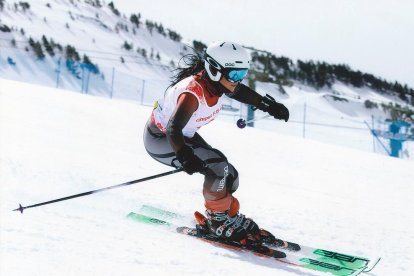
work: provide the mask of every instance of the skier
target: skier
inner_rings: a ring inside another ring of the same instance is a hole
[[[243,47],[238,44],[230,42],[217,42],[208,46],[202,59],[195,55],[191,55],[189,67],[179,69],[172,83],[167,89],[163,98],[155,102],[154,108],[146,125],[144,133],[144,145],[150,156],[161,163],[178,168],[182,167],[187,174],[200,173],[204,175],[203,195],[205,200],[207,231],[221,239],[225,239],[244,244],[260,240],[260,231],[258,225],[251,219],[246,217],[239,212],[239,202],[233,194],[237,189],[239,184],[238,172],[223,153],[209,145],[197,132],[198,129],[214,120],[222,108],[221,104],[223,95],[269,113],[273,118],[289,121],[289,110],[282,104],[277,102],[269,95],[263,96],[241,83],[247,74],[250,64],[250,55]]]

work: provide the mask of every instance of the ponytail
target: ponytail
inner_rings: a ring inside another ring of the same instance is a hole
[[[195,75],[204,69],[204,59],[202,59],[199,55],[195,54],[188,54],[183,56],[180,60],[178,64],[180,64],[181,60],[185,63],[186,67],[180,67],[174,70],[174,71],[178,72],[172,77],[172,79],[171,83],[169,87],[173,86],[182,80],[190,76]]]

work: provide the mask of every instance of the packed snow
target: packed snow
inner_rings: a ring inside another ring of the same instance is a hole
[[[142,204],[148,204],[183,214],[185,218],[178,222],[184,225],[195,225],[192,215],[195,210],[203,211],[202,176],[181,173],[114,190],[26,210],[23,214],[11,211],[20,203],[24,206],[121,183],[171,170],[148,157],[142,142],[142,131],[152,109],[132,102],[78,94],[67,91],[0,79],[0,275],[7,275],[214,275],[318,275],[312,271],[287,266],[272,260],[221,248],[173,233],[166,229],[142,224],[126,219],[128,212],[138,210]],[[240,186],[236,194],[241,203],[241,211],[254,219],[262,227],[270,230],[278,237],[308,245],[369,257],[382,257],[382,261],[369,275],[413,275],[414,221],[412,214],[414,188],[412,184],[414,177],[413,162],[373,153],[301,138],[290,133],[253,128],[238,129],[225,115],[223,120],[217,120],[199,131],[210,144],[224,152],[240,173]],[[266,120],[266,124],[288,129],[295,123]],[[291,108],[294,95],[290,94],[285,103]]]

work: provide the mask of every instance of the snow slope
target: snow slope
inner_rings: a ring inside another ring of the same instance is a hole
[[[0,32],[0,78],[15,80],[75,91],[108,98],[124,99],[149,105],[163,94],[172,74],[170,64],[172,60],[176,65],[181,56],[189,52],[190,41],[176,42],[154,30],[150,31],[144,23],[148,18],[141,18],[142,23],[138,29],[129,19],[130,14],[117,16],[112,12],[107,3],[100,7],[92,6],[96,1],[43,0],[31,1],[29,11],[14,8],[14,1],[7,0],[0,16],[0,23],[13,28],[12,32]],[[385,150],[374,140],[364,121],[372,124],[372,115],[377,127],[385,131],[386,125],[378,125],[378,121],[383,122],[390,116],[379,106],[391,103],[406,106],[399,98],[379,94],[368,88],[356,88],[347,86],[341,83],[335,83],[331,89],[316,90],[295,82],[292,87],[283,87],[287,94],[282,96],[276,84],[255,82],[257,91],[263,95],[270,93],[279,101],[287,105],[291,112],[291,124],[287,125],[273,120],[264,120],[254,123],[258,128],[276,131],[282,134],[287,134],[350,147],[366,151],[373,151],[386,154]],[[32,50],[27,51],[29,36],[39,42],[43,35],[64,47],[69,44],[77,49],[81,57],[85,54],[99,66],[100,74],[83,75],[79,70],[79,78],[75,77],[66,66],[62,52],[52,57],[47,54],[43,60],[37,59]],[[226,112],[228,116],[222,118],[228,122],[234,122],[241,117],[246,118],[246,107],[235,102],[227,101],[234,111]],[[402,158],[414,159],[414,142],[407,142],[403,144]],[[377,103],[380,108],[366,109],[363,103],[367,100]],[[125,41],[134,46],[130,52],[122,48]],[[147,52],[147,59],[137,52],[138,48]],[[160,55],[160,60],[151,57],[151,53]],[[8,63],[7,58],[12,58],[16,64],[12,65]],[[344,101],[335,101],[333,97],[340,97]],[[16,41],[16,47],[12,46],[12,39]],[[256,117],[264,115],[258,111]],[[125,63],[120,62],[121,57],[125,59]],[[381,141],[388,146],[388,140]]]
[[[169,66],[171,61],[177,62],[185,51],[185,43],[176,42],[154,31],[150,32],[145,26],[145,19],[141,18],[141,24],[138,29],[125,15],[116,16],[106,4],[100,8],[92,6],[84,1],[76,1],[60,0],[56,1],[42,0],[30,1],[30,10],[14,9],[14,1],[7,0],[1,13],[0,23],[8,26],[15,31],[8,33],[0,31],[0,75],[4,78],[15,80],[25,80],[30,83],[46,85],[56,87],[56,72],[60,70],[60,77],[59,88],[77,91],[82,91],[82,81],[70,74],[65,65],[64,55],[55,49],[55,56],[51,57],[42,47],[46,57],[42,60],[37,59],[27,42],[31,38],[42,43],[42,35],[50,42],[52,38],[55,43],[59,43],[64,48],[68,45],[75,47],[82,59],[83,55],[87,55],[93,63],[98,65],[101,74],[91,76],[89,90],[90,94],[109,96],[112,84],[113,72],[115,67],[114,86],[118,97],[127,97],[126,92],[135,96],[141,87],[143,78],[155,86],[158,81],[163,88],[171,75]],[[6,61],[9,56],[16,62],[16,66],[10,66]],[[128,51],[122,47],[125,42],[132,45],[132,49]],[[139,49],[146,51],[146,57],[136,51]],[[12,46],[12,38],[17,45]],[[160,60],[154,58],[158,53]],[[122,57],[126,63],[120,62]],[[62,59],[61,66],[57,64]],[[26,51],[26,46],[31,51]]]
[[[111,191],[27,210],[22,214],[10,211],[20,204],[27,205],[120,183],[170,170],[151,159],[146,153],[142,143],[142,131],[151,109],[131,102],[112,100],[0,79],[0,275],[7,275],[222,275],[314,275],[313,272],[285,266],[270,260],[230,251],[125,219],[126,214],[144,204],[150,204],[185,214],[182,223],[191,225],[193,210],[203,210],[201,190],[202,177],[198,175],[189,176],[183,173]],[[412,216],[414,187],[411,182],[414,177],[413,162],[257,129],[240,130],[231,122],[217,121],[202,129],[200,133],[209,143],[223,151],[239,171],[241,180],[240,187],[236,194],[241,203],[241,211],[252,217],[263,227],[271,230],[279,237],[310,245],[366,256],[383,256],[382,261],[370,275],[413,275],[414,221]]]

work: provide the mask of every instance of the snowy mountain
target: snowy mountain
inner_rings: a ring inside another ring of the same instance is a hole
[[[184,44],[178,43],[156,31],[151,31],[142,23],[138,26],[133,24],[127,17],[115,15],[113,10],[107,5],[98,6],[92,5],[93,1],[41,1],[30,1],[29,8],[24,9],[18,4],[10,1],[4,2],[4,7],[1,13],[1,24],[10,28],[12,32],[1,32],[1,61],[3,65],[1,69],[2,77],[13,79],[23,79],[43,85],[56,86],[56,71],[60,71],[59,87],[78,91],[82,90],[81,72],[80,68],[69,68],[65,62],[67,56],[67,47],[71,45],[76,53],[70,57],[75,60],[79,57],[79,63],[85,60],[84,55],[94,64],[98,65],[100,73],[91,75],[92,78],[89,93],[96,94],[107,94],[111,91],[112,70],[115,66],[117,75],[115,81],[119,83],[130,83],[132,80],[124,80],[129,77],[138,82],[138,79],[157,80],[164,80],[164,86],[170,75],[170,63],[177,61],[183,52]],[[35,42],[41,43],[45,57],[40,60],[28,42],[30,38]],[[46,51],[45,40],[54,53],[53,57]],[[6,62],[9,56],[17,65],[11,65]],[[134,48],[128,50],[124,48],[125,43]],[[120,88],[115,85],[115,90],[124,90],[125,84]],[[58,64],[60,58],[62,63]],[[75,66],[79,66],[76,61]]]
[[[20,203],[24,206],[129,181],[170,170],[148,156],[141,141],[144,125],[152,109],[132,102],[106,99],[18,82],[0,79],[0,275],[132,275],[320,275],[310,270],[287,266],[271,260],[218,247],[173,233],[167,229],[141,224],[125,218],[130,211],[138,211],[144,203],[185,215],[177,223],[194,226],[193,211],[203,211],[202,176],[181,173],[119,189],[26,210],[23,214],[11,211]],[[300,138],[255,128],[240,130],[231,122],[218,121],[203,128],[200,134],[212,145],[223,151],[240,172],[240,188],[236,193],[241,203],[241,211],[255,219],[261,226],[270,230],[282,238],[308,245],[368,257],[382,256],[382,260],[370,275],[412,275],[414,241],[413,230],[413,186],[409,179],[413,179],[412,161],[403,160]]]
[[[0,8],[0,78],[17,80],[75,91],[87,94],[135,101],[148,106],[163,94],[172,74],[171,70],[177,66],[182,56],[191,52],[190,47],[195,46],[194,41],[186,41],[176,32],[133,11],[127,15],[121,14],[113,4],[98,0],[83,1],[79,0],[38,0],[29,2],[2,0]],[[384,121],[391,117],[391,110],[413,110],[411,106],[394,93],[379,93],[375,90],[365,86],[358,88],[336,80],[329,87],[315,88],[298,80],[289,81],[285,84],[272,83],[261,81],[255,81],[257,91],[262,94],[270,94],[287,105],[291,111],[290,125],[266,119],[255,122],[256,127],[275,130],[283,133],[385,154],[389,151],[389,141],[385,139],[374,140],[365,122],[372,128],[386,132],[390,125]],[[221,120],[233,122],[240,118],[246,118],[247,107],[227,99],[225,105],[226,111]],[[402,147],[401,157],[411,159],[413,154],[413,142],[405,142]],[[269,70],[256,54],[255,50],[250,50],[258,59],[252,67],[257,71]],[[256,118],[264,115],[257,111]]]
[[[26,210],[23,215],[13,211],[20,203],[24,206],[105,187],[171,170],[150,158],[143,147],[142,138],[144,125],[150,113],[153,100],[161,96],[169,82],[171,70],[194,43],[180,39],[178,34],[131,11],[132,15],[124,16],[111,4],[96,0],[52,0],[20,1],[0,0],[0,275],[254,275],[319,275],[313,271],[284,265],[270,260],[221,248],[176,234],[167,229],[142,224],[126,219],[127,214],[147,204],[182,214],[183,218],[174,222],[189,226],[194,225],[193,211],[203,211],[202,176],[181,173],[106,192]],[[312,246],[373,258],[381,256],[383,261],[369,275],[413,275],[414,228],[412,195],[414,191],[410,181],[414,176],[412,161],[387,157],[388,140],[373,138],[368,126],[386,131],[389,126],[385,121],[391,114],[382,106],[397,105],[402,109],[411,107],[396,95],[378,92],[368,87],[356,88],[336,80],[331,86],[318,89],[292,79],[291,85],[257,81],[254,88],[261,94],[269,93],[289,107],[291,118],[288,123],[270,119],[257,120],[254,128],[238,129],[235,123],[240,118],[246,118],[247,107],[226,98],[226,108],[218,121],[203,128],[200,133],[210,144],[224,152],[240,173],[240,187],[236,195],[241,203],[241,211],[281,238]],[[404,142],[402,153],[404,159],[414,159],[413,142]],[[266,115],[256,111],[256,119]],[[375,108],[365,108],[368,101]]]

